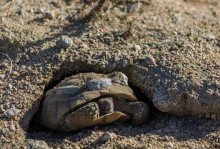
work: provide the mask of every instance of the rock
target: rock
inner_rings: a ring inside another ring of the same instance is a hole
[[[3,134],[8,135],[10,134],[10,130],[8,128],[4,128],[1,130]]]
[[[165,144],[165,147],[168,149],[172,149],[174,147],[173,143],[169,142]]]
[[[153,56],[149,55],[147,55],[143,62],[145,64],[147,65],[145,66],[155,66],[156,64],[156,62]]]
[[[66,48],[70,47],[73,43],[72,39],[70,39],[70,38],[65,36],[61,36],[57,42],[56,44],[58,47],[66,49]]]
[[[8,118],[12,118],[16,116],[20,111],[21,110],[16,109],[13,105],[12,108],[6,110],[5,112],[5,116]]]
[[[142,3],[140,2],[134,2],[136,3],[132,2],[128,2],[126,7],[126,11],[127,13],[131,13],[139,11],[140,7],[141,9]]]
[[[46,142],[42,141],[35,140],[29,139],[28,138],[25,142],[27,146],[28,149],[49,149],[49,147]]]
[[[214,35],[208,34],[210,35],[206,35],[204,38],[208,41],[215,40],[216,37]]]
[[[0,74],[0,79],[4,79],[5,78],[5,74]]]
[[[9,89],[12,89],[14,87],[10,84],[8,84]]]
[[[73,1],[74,0],[65,0],[66,5],[70,6],[71,4],[72,6]]]
[[[109,133],[107,132],[103,134],[100,138],[101,139],[99,139],[101,143],[104,143],[112,141],[112,140],[117,138],[117,135],[114,133]]]
[[[140,51],[138,50],[142,50],[141,49],[140,45],[134,45],[134,49]]]
[[[48,12],[44,12],[44,17],[47,19],[52,20],[53,19],[55,15],[53,11],[46,11]]]

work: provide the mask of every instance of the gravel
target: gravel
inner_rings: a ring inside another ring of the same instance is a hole
[[[155,0],[148,6],[142,5],[139,11],[129,14],[123,12],[123,6],[111,10],[87,25],[66,20],[76,14],[76,5],[67,6],[59,1],[44,1],[30,0],[28,1],[13,1],[7,17],[8,4],[3,6],[0,1],[0,52],[7,54],[12,61],[12,72],[10,73],[11,64],[9,59],[0,55],[0,147],[5,148],[28,147],[24,140],[44,141],[50,148],[169,148],[219,148],[220,124],[219,120],[213,120],[204,118],[186,117],[178,117],[162,113],[153,112],[149,123],[141,127],[133,127],[128,123],[110,125],[105,127],[95,127],[72,133],[57,134],[33,125],[28,129],[29,123],[33,116],[37,111],[45,88],[51,87],[60,79],[73,73],[84,72],[109,72],[123,68],[139,63],[141,69],[149,65],[146,70],[154,70],[145,75],[136,75],[136,81],[145,79],[152,80],[160,76],[160,81],[172,86],[172,75],[178,78],[176,84],[180,89],[190,88],[189,92],[196,98],[195,91],[197,87],[193,88],[193,84],[203,84],[203,88],[210,87],[207,92],[200,90],[205,95],[200,98],[212,95],[214,100],[203,99],[203,105],[209,104],[213,106],[218,99],[219,89],[219,41],[220,37],[219,30],[219,0],[195,0],[191,1],[175,0],[169,0],[165,1]],[[50,12],[57,12],[50,21],[46,21],[39,12],[39,6]],[[98,141],[104,133],[114,133],[117,137],[103,144]],[[125,41],[122,36],[128,29],[128,21],[132,22],[131,33]],[[191,100],[183,100],[183,104],[187,102],[186,108],[198,109]],[[215,119],[219,116],[211,112],[200,116]],[[66,50],[61,50],[56,47],[58,41],[62,41],[57,45]],[[12,106],[19,111],[15,113]],[[65,35],[65,37],[59,39],[60,35]],[[145,82],[146,86],[151,82]],[[193,99],[189,95],[187,99]],[[207,110],[204,106],[201,110]],[[17,14],[20,9],[21,15]],[[155,67],[159,69],[150,69]]]

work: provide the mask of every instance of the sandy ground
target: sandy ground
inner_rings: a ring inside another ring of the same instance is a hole
[[[55,0],[50,0],[46,1],[38,0],[15,0],[11,2],[0,1],[0,103],[0,145],[3,148],[26,148],[30,147],[41,148],[147,148],[191,148],[195,149],[212,148],[220,148],[220,121],[193,117],[178,117],[157,111],[151,114],[151,118],[147,124],[141,127],[133,127],[130,123],[114,124],[103,127],[93,127],[78,132],[58,134],[33,125],[29,128],[29,123],[35,113],[38,109],[40,101],[45,89],[48,89],[48,85],[52,86],[51,81],[70,75],[69,71],[65,71],[61,68],[67,62],[71,62],[74,56],[81,60],[80,55],[86,54],[84,59],[104,57],[108,60],[108,53],[122,53],[123,56],[131,55],[135,62],[135,57],[142,56],[138,52],[141,46],[143,48],[163,51],[169,49],[174,50],[180,48],[183,44],[194,50],[190,54],[195,61],[202,58],[206,62],[214,62],[219,63],[220,33],[220,4],[218,0],[152,0],[152,5],[143,6],[139,12],[131,14],[123,13],[123,6],[111,10],[86,25],[74,22],[72,19],[77,9],[75,5],[67,6],[63,1]],[[61,50],[56,47],[56,42],[61,35],[69,36],[75,44],[72,47],[65,50]],[[120,40],[121,35],[129,28],[128,22],[132,22],[131,29],[132,36],[125,40]],[[216,67],[216,71],[211,74],[204,73],[204,78],[209,78],[211,75],[211,80],[219,80],[219,67]],[[93,68],[80,68],[70,72],[75,73],[79,71],[93,71]],[[210,57],[204,57],[203,52],[211,52]],[[103,134],[108,135],[107,139],[102,137]],[[189,71],[186,68],[183,73]],[[166,59],[166,57],[161,57],[161,59]],[[93,53],[102,53],[96,55]],[[103,67],[101,63],[99,67]]]

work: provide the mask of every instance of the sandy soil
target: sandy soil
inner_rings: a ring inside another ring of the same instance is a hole
[[[30,121],[38,109],[40,101],[45,89],[52,86],[51,81],[57,80],[79,71],[100,71],[93,68],[79,68],[71,72],[66,71],[61,67],[65,66],[74,59],[99,59],[99,56],[107,60],[109,53],[117,54],[121,53],[122,57],[128,58],[130,55],[135,62],[136,57],[141,57],[140,48],[144,48],[155,54],[168,50],[175,51],[183,45],[192,50],[187,54],[192,56],[186,59],[186,66],[192,61],[203,60],[207,68],[201,66],[199,72],[206,71],[206,69],[213,68],[207,64],[216,64],[215,71],[210,74],[203,73],[196,79],[210,79],[218,82],[220,70],[219,64],[220,52],[220,2],[217,0],[152,0],[152,4],[143,6],[140,11],[132,14],[123,13],[123,5],[119,6],[100,16],[87,24],[73,21],[74,15],[78,9],[74,4],[67,6],[64,1],[54,0],[43,1],[41,0],[13,0],[12,3],[5,1],[0,1],[0,118],[0,147],[5,148],[84,148],[193,148],[197,149],[208,148],[220,148],[220,121],[193,117],[178,117],[157,111],[152,114],[148,124],[141,127],[133,127],[130,123],[120,124],[115,124],[103,127],[93,127],[78,132],[58,134],[33,125],[28,129]],[[74,44],[66,50],[62,50],[56,47],[56,42],[61,35],[69,36],[72,39]],[[132,22],[130,33],[133,34],[126,39],[121,39],[122,35],[129,27],[129,22]],[[194,67],[189,67],[182,70],[182,73],[186,73]],[[160,59],[169,59],[171,55],[160,57]],[[210,53],[208,57],[204,56],[203,52]],[[107,139],[102,137],[103,134],[108,135]],[[98,67],[102,67],[101,61]],[[108,68],[103,68],[103,70],[108,70]],[[142,53],[146,52],[142,49]],[[115,55],[115,59],[119,58]]]

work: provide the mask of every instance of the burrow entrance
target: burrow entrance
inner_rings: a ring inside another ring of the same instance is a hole
[[[40,106],[38,110],[33,116],[29,124],[29,126],[27,132],[27,138],[34,138],[39,137],[37,138],[42,138],[42,140],[47,140],[48,138],[48,136],[45,138],[43,134],[47,133],[48,134],[55,134],[55,136],[59,134],[58,133],[51,130],[45,128],[41,126],[38,122],[37,118],[36,118],[39,113],[39,112],[41,105],[40,103]],[[164,114],[158,110],[144,93],[142,93],[141,89],[138,87],[132,84],[132,82],[129,82],[129,87],[133,90],[135,94],[139,101],[142,101],[148,104],[150,108],[150,112],[149,121],[150,121],[154,120],[157,115],[159,115]],[[72,75],[78,74],[79,73],[75,73],[71,74],[63,75],[58,75],[58,76],[53,78],[50,82],[45,88],[44,90],[44,94],[50,89],[51,89],[57,85],[60,82],[66,78],[71,76]],[[120,124],[121,126],[125,127],[130,126],[128,127],[133,127],[131,123],[131,121],[127,121]],[[86,128],[84,129],[92,131],[95,128],[101,128],[101,129],[106,127],[106,128],[110,126],[97,126],[99,127],[93,126],[94,127]],[[119,124],[110,124],[111,126],[109,127],[113,127]],[[77,131],[72,133],[77,133],[85,130],[79,130]],[[60,133],[63,135],[68,134],[72,134],[70,133]],[[45,98],[42,98],[41,101],[42,104],[42,100]],[[87,72],[83,72],[81,73],[85,73]],[[52,135],[51,137],[53,138]],[[97,73],[99,73],[98,71]],[[129,77],[128,80],[129,81]],[[36,135],[37,134],[39,135]]]

